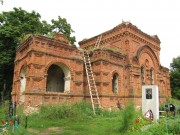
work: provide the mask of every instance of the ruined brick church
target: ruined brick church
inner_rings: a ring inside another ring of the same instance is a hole
[[[16,54],[14,74],[12,96],[13,100],[20,104],[35,106],[35,105],[67,102],[76,102],[84,100],[90,100],[90,98],[86,74],[83,58],[83,50],[89,50],[92,67],[99,96],[102,107],[107,108],[117,108],[118,101],[123,106],[126,102],[131,101],[137,105],[141,105],[142,91],[142,85],[158,85],[159,89],[159,96],[160,102],[164,102],[166,98],[171,96],[169,72],[168,68],[161,66],[160,61],[160,41],[157,35],[151,36],[143,32],[139,28],[128,22],[123,22],[112,29],[91,38],[83,40],[79,42],[79,47],[70,44],[66,37],[62,33],[57,33],[53,38],[37,35],[31,36],[17,47]],[[94,47],[99,36],[101,36],[101,40],[98,47]]]

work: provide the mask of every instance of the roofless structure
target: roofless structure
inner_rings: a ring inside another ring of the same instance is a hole
[[[79,42],[80,48],[78,48],[70,44],[65,36],[57,33],[54,38],[50,38],[42,36],[31,36],[17,48],[16,53],[13,87],[12,94],[13,100],[20,104],[35,106],[40,104],[61,103],[66,101],[75,102],[85,100],[90,100],[90,96],[87,76],[83,58],[84,50],[88,51],[89,56],[95,82],[95,86],[98,93],[100,103],[103,108],[118,108],[120,103],[122,106],[129,101],[133,101],[137,106],[141,106],[142,85],[159,85],[159,90],[160,102],[165,101],[167,97],[171,97],[169,74],[169,70],[166,68],[161,66],[160,61],[160,41],[157,35],[151,36],[145,33],[129,22],[124,22],[112,29],[91,38],[83,40]]]

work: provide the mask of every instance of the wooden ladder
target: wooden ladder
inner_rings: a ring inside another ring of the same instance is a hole
[[[99,97],[98,92],[97,90],[95,81],[93,73],[90,59],[89,54],[89,52],[88,51],[84,51],[84,60],[86,72],[88,84],[89,92],[91,99],[92,106],[93,110],[93,113],[96,114],[96,108],[101,108],[100,100]]]
[[[100,35],[97,39],[95,44],[95,48],[99,48],[99,45],[101,41],[102,37],[102,35]]]

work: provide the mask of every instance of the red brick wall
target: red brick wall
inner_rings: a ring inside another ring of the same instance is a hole
[[[159,86],[160,102],[164,101],[166,97],[170,97],[171,93],[169,79],[169,69],[160,66],[159,56],[160,52],[160,42],[158,38],[154,36],[150,36],[144,33],[132,24],[126,24],[124,23],[109,31],[102,33],[102,39],[100,44],[100,48],[92,51],[90,56],[97,87],[101,102],[103,108],[117,108],[117,103],[119,102],[123,108],[125,103],[131,101],[135,103],[138,107],[141,106],[142,83],[141,78],[141,67],[143,66],[145,70],[145,84],[151,84],[150,71],[152,68],[154,72],[154,84]],[[83,60],[83,52],[74,46],[69,44],[66,38],[61,34],[54,39],[41,36],[32,36],[19,46],[16,52],[13,87],[12,94],[13,99],[19,103],[20,95],[25,95],[25,99],[23,104],[35,106],[35,105],[44,104],[68,102],[76,102],[84,100],[89,100],[89,93]],[[46,90],[47,72],[49,68],[52,64],[56,64],[61,68],[65,68],[64,72],[68,71],[69,76],[64,79],[70,82],[68,92],[49,92]],[[79,42],[81,48],[88,49],[93,49],[98,36]],[[23,93],[20,92],[21,80],[20,72],[24,66],[26,69],[26,87]],[[112,81],[114,73],[118,75],[118,88],[117,93],[114,93],[112,89]]]

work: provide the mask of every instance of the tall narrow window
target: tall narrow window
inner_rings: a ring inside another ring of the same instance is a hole
[[[141,73],[142,85],[145,85],[145,78],[144,71],[144,67],[141,67]]]
[[[118,74],[117,73],[113,75],[112,84],[112,89],[113,93],[118,93]]]
[[[152,68],[150,71],[151,84],[152,86],[154,83],[154,70]]]

